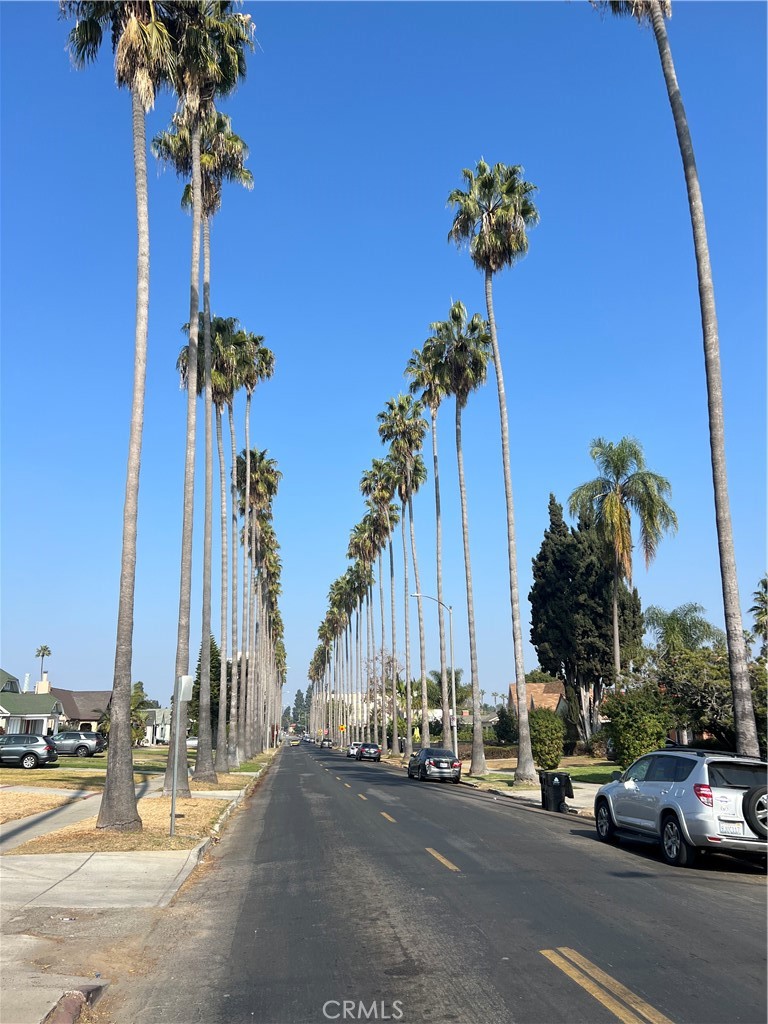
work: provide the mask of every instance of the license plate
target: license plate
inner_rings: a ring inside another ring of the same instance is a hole
[[[438,762],[438,767],[442,768],[446,768],[449,767],[447,763],[448,762]]]
[[[719,824],[719,830],[721,834],[727,835],[742,836],[743,834],[743,823],[727,822],[721,822]]]

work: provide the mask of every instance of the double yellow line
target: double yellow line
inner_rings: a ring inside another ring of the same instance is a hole
[[[545,957],[603,1005],[624,1024],[673,1024],[669,1019],[573,949],[566,947],[560,947],[555,950],[540,950],[541,954]]]

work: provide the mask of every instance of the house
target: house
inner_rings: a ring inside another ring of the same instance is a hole
[[[102,690],[74,691],[56,687],[49,687],[50,691],[62,704],[64,711],[64,718],[63,727],[88,731],[98,731],[100,721],[109,707],[112,696],[112,690]],[[44,682],[47,686],[47,673],[44,673]],[[35,691],[42,685],[38,683]]]
[[[554,711],[562,717],[567,717],[567,703],[564,695],[562,682],[558,679],[551,682],[527,682],[526,687],[529,704],[529,711],[544,708]],[[511,706],[517,711],[517,697],[515,685],[510,683]]]
[[[158,708],[156,709],[148,709],[141,712],[145,725],[145,736],[144,743],[150,745],[169,743],[170,739],[171,715],[171,708]]]
[[[51,735],[59,730],[63,709],[61,702],[50,690],[46,692],[25,693],[20,691],[19,679],[4,670],[0,670],[0,728],[6,733],[26,733],[40,735]]]

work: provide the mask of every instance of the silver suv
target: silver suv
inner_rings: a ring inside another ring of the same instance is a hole
[[[7,765],[18,765],[25,769],[33,769],[41,765],[57,763],[58,755],[51,737],[32,734],[7,734],[0,736],[0,764]]]
[[[768,849],[768,764],[760,760],[723,752],[683,747],[673,747],[650,753],[638,759],[623,773],[615,772],[612,781],[598,789],[595,800],[596,829],[600,839],[608,843],[621,836],[660,841],[663,858],[671,865],[691,866],[699,850],[754,853],[765,856]]]
[[[89,757],[103,752],[106,748],[106,740],[102,734],[91,731],[64,731],[55,734],[52,739],[59,754],[73,755],[82,758]]]

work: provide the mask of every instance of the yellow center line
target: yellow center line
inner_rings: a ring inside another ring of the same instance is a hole
[[[618,1018],[623,1024],[643,1024],[643,1021],[632,1013],[624,1006],[614,999],[590,978],[585,975],[554,950],[541,950],[540,953],[591,995]]]
[[[347,783],[344,783],[344,786],[347,788],[351,788],[351,784]]]
[[[368,798],[361,794],[358,794],[358,797],[363,800],[368,800],[366,799]]]
[[[396,823],[396,819],[395,819],[385,812],[380,812],[383,817],[389,821],[393,823]]]
[[[672,1024],[669,1019],[617,981],[607,974],[576,951],[566,947],[557,948],[561,954],[588,974],[603,986],[623,1000],[652,1024]]]
[[[460,872],[460,868],[459,868],[432,848],[426,848],[426,851],[434,857],[451,871]]]

